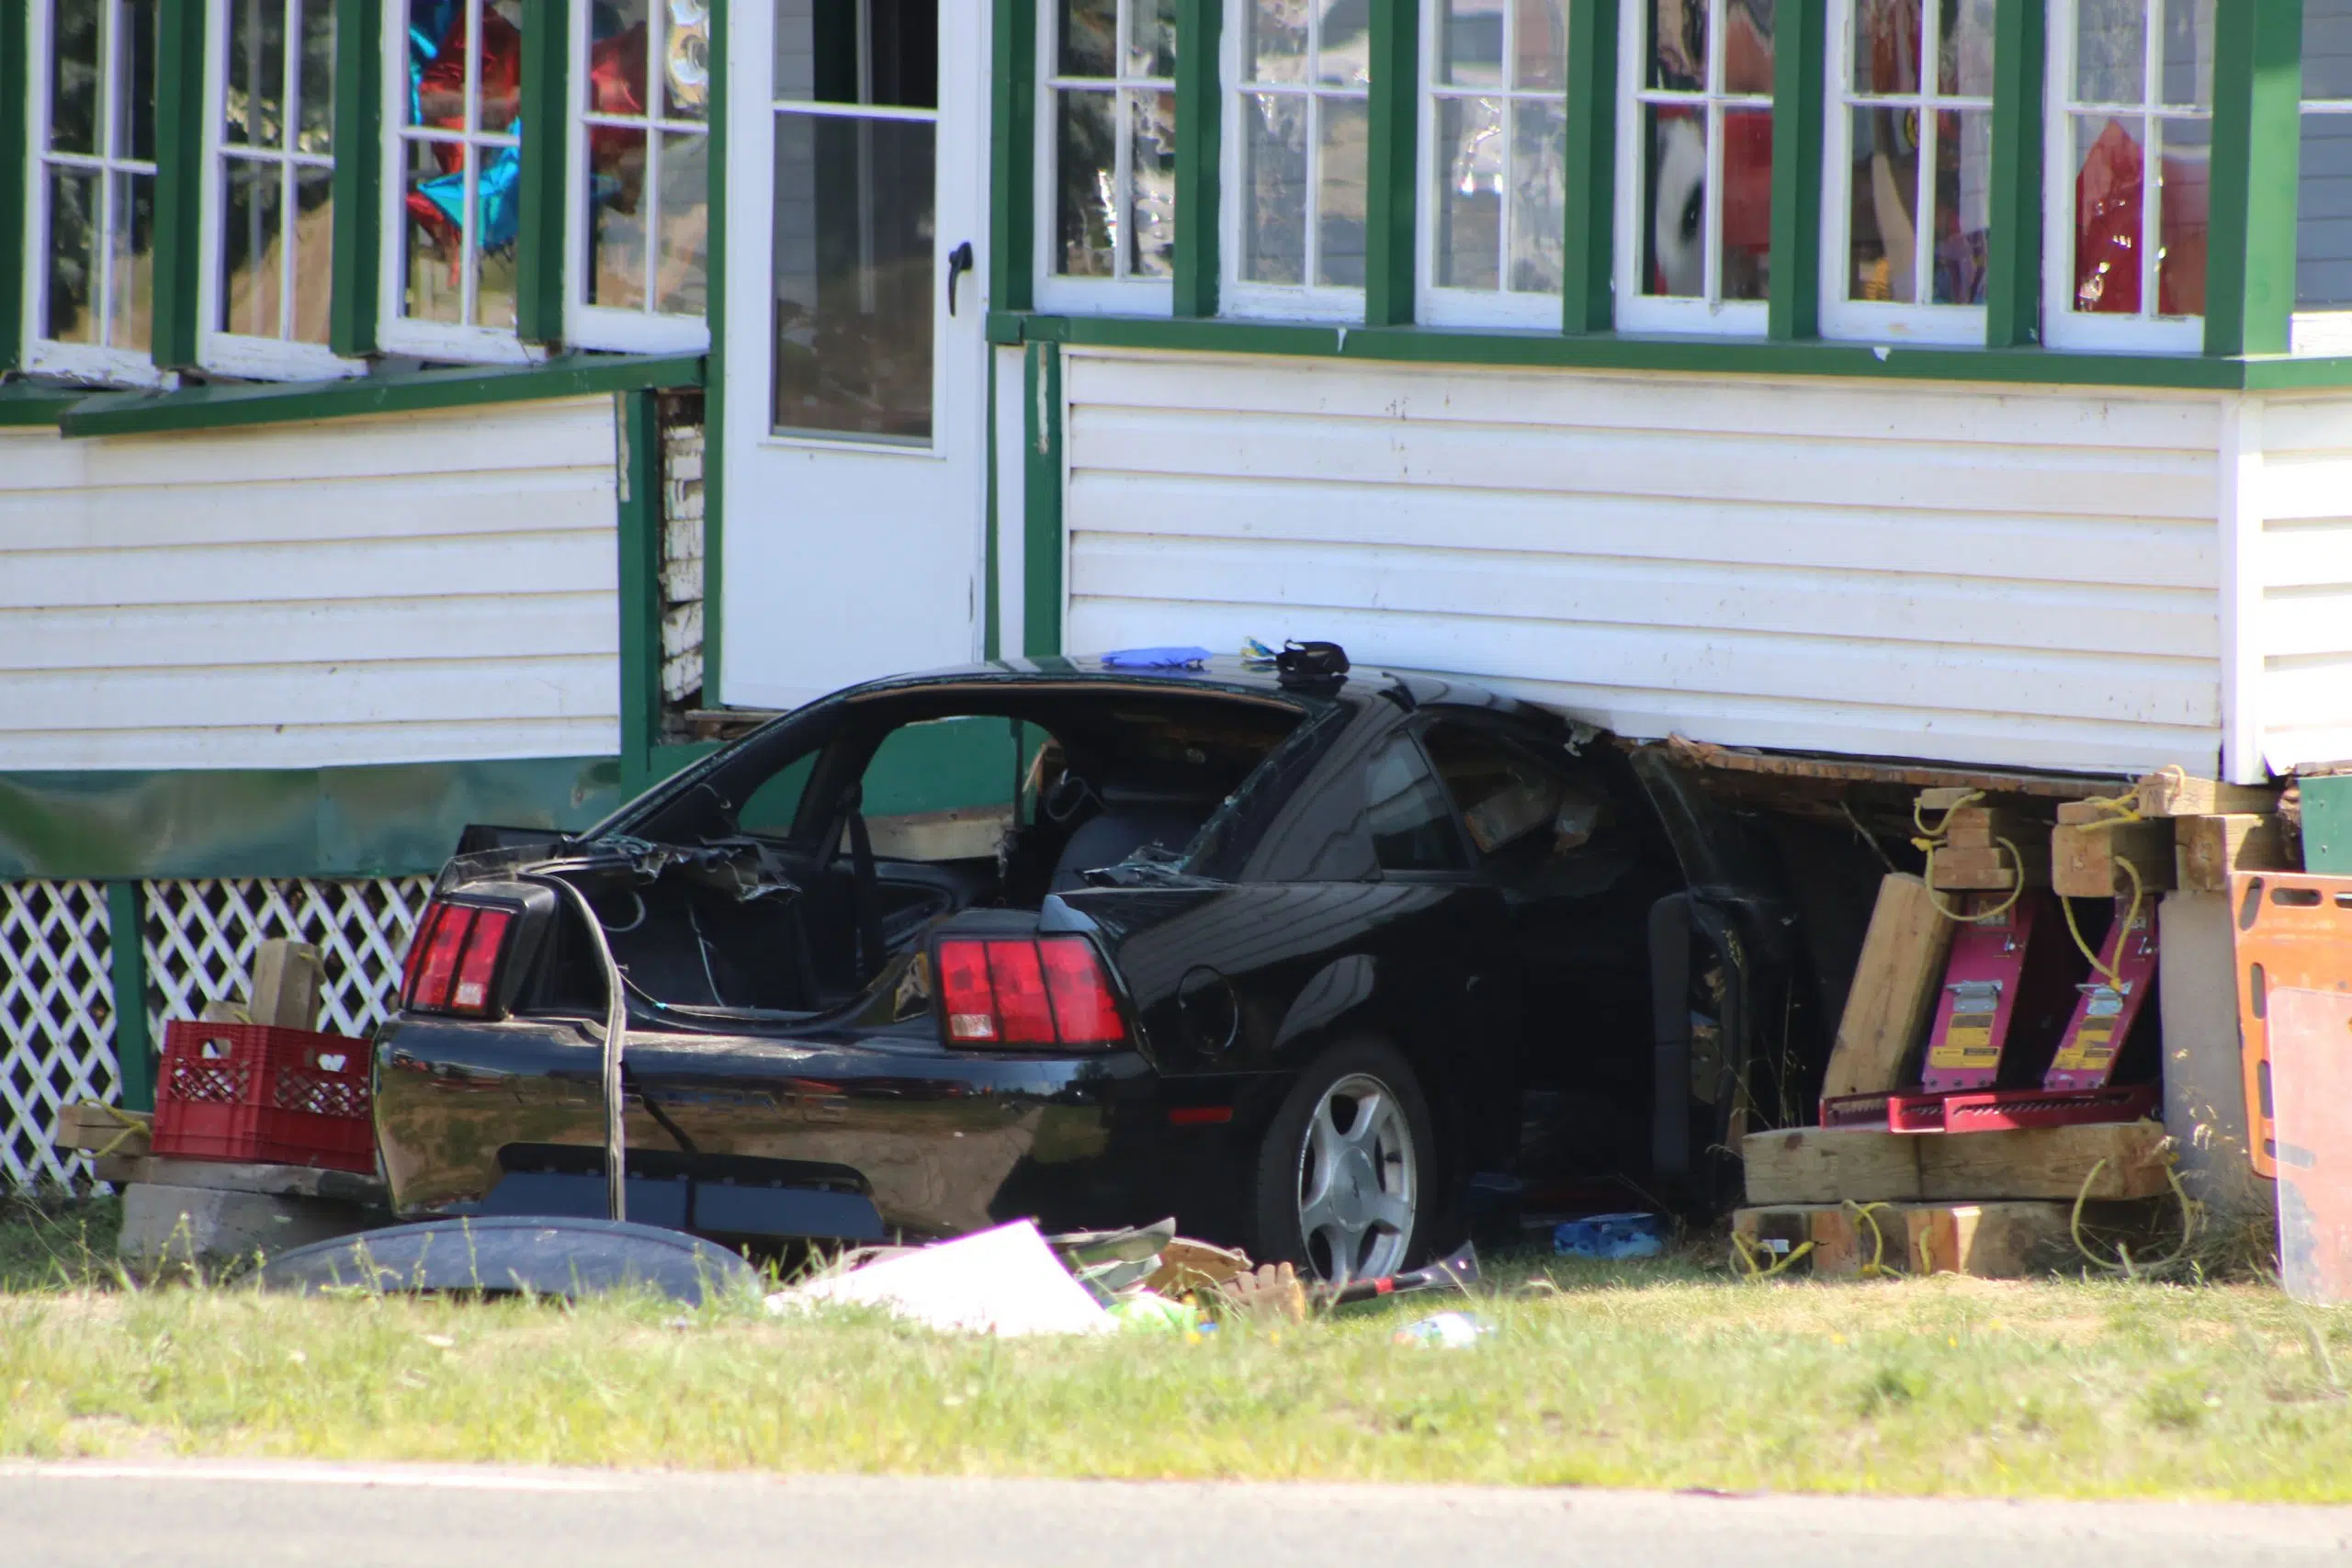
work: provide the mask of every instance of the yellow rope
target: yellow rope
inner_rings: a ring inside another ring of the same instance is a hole
[[[1913,816],[1915,829],[1925,838],[1939,840],[1947,837],[1951,817],[1959,810],[1984,796],[1983,791],[1970,791],[1961,796],[1949,807],[1936,827],[1929,829],[1921,818],[1922,805],[1915,798]]]
[[[1873,1253],[1870,1261],[1860,1266],[1860,1272],[1863,1277],[1894,1276],[1900,1272],[1884,1266],[1885,1247],[1884,1234],[1875,1216],[1875,1211],[1890,1208],[1891,1204],[1883,1201],[1863,1203],[1851,1200],[1844,1200],[1844,1206],[1854,1213],[1857,1221],[1868,1224],[1873,1238]]]
[[[2179,1205],[2184,1228],[2179,1243],[2171,1253],[2153,1263],[2134,1264],[2126,1247],[2119,1242],[2116,1260],[2101,1258],[2084,1241],[2081,1230],[2081,1215],[2091,1189],[2107,1160],[2104,1156],[2094,1164],[2079,1190],[2070,1215],[2070,1235],[2083,1258],[2100,1270],[2135,1280],[2144,1273],[2160,1273],[2185,1257],[2199,1226],[2199,1205],[2188,1195],[2177,1174],[2177,1159],[2168,1156],[2165,1167],[2166,1179]]]
[[[1747,1238],[1735,1232],[1732,1236],[1735,1265],[1745,1270],[1744,1278],[1751,1281],[1770,1278],[1786,1270],[1798,1260],[1814,1251],[1815,1243],[1808,1240],[1794,1247],[1769,1267],[1763,1266],[1758,1256],[1760,1249],[1750,1243]]]
[[[109,1156],[136,1134],[153,1133],[150,1122],[122,1110],[118,1106],[101,1101],[82,1101],[103,1111],[119,1123],[121,1130],[101,1148],[90,1152],[94,1160]]]
[[[2075,944],[2087,959],[2093,972],[2101,976],[2110,987],[2120,991],[2122,986],[2120,969],[2104,964],[2082,935],[2073,909],[2073,899],[2061,899],[2067,927]],[[2141,913],[2145,891],[2143,881],[2135,864],[2127,856],[2117,861],[2129,876],[2132,886],[2132,894],[2117,944],[2119,964],[2123,944]]]
[[[1923,879],[1927,884],[1931,907],[1944,918],[1958,923],[1982,923],[1995,919],[2006,914],[2018,904],[2025,888],[2022,855],[2015,843],[2004,837],[1995,841],[2008,852],[2013,868],[2013,884],[2007,898],[1996,908],[1973,914],[1961,914],[1944,903],[1934,886],[1934,855],[1940,840],[1931,837],[1913,839],[1913,845],[1925,852]]]

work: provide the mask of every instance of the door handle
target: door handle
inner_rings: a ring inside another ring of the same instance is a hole
[[[960,275],[975,270],[975,255],[970,241],[960,243],[948,255],[946,283],[948,306],[951,316],[956,314],[957,281]]]

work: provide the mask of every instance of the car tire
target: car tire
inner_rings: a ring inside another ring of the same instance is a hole
[[[1304,1069],[1261,1139],[1254,1186],[1254,1254],[1261,1262],[1292,1262],[1303,1272],[1324,1279],[1378,1277],[1408,1266],[1422,1255],[1442,1201],[1430,1115],[1412,1068],[1395,1048],[1378,1040],[1360,1039],[1336,1045]]]

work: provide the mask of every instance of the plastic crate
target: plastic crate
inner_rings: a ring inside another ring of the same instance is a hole
[[[345,1036],[272,1026],[175,1021],[168,1025],[157,1089],[152,1147],[156,1156],[311,1167],[372,1173],[375,1166],[368,1044]]]

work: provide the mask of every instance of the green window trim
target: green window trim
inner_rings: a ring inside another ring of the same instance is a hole
[[[345,357],[365,357],[376,354],[379,283],[382,56],[379,41],[383,36],[381,0],[334,0],[336,32],[334,141],[336,155],[331,192],[334,204],[329,336],[332,351]]]
[[[1176,0],[1179,43],[1176,81],[1178,142],[1176,159],[1176,206],[1173,266],[1173,314],[1180,318],[1212,318],[1217,314],[1222,261],[1220,218],[1223,112],[1221,70],[1223,0]],[[1033,164],[1025,158],[1019,162],[1019,181],[1026,182]],[[1035,127],[1034,112],[1023,123]]]
[[[2207,355],[2287,354],[2290,346],[2291,319],[2295,310],[2301,99],[2302,0],[2227,0],[2217,7],[2207,299],[2203,346]]]
[[[1616,76],[1620,32],[1619,0],[1566,0],[1567,38],[1566,115],[1565,162],[1566,236],[1563,262],[1563,333],[1577,335],[1609,333],[1614,324],[1613,267],[1615,194]]]
[[[1417,228],[1419,197],[1416,141],[1419,120],[1419,11],[1415,0],[1371,0],[1370,14],[1366,216],[1365,323],[1377,326],[1405,325],[1415,320]]]
[[[725,467],[723,445],[726,354],[728,133],[730,96],[727,48],[710,50],[709,211],[707,310],[710,346],[705,365],[705,418],[703,657],[704,701],[707,706],[720,705],[724,556],[721,548]],[[731,36],[729,25],[731,0],[710,0],[709,38],[722,41]]]
[[[204,153],[204,112],[206,98],[207,30],[212,6],[202,0],[159,7],[155,92],[156,152],[151,355],[159,370],[194,369],[198,362],[199,274],[208,264],[201,243],[201,214],[208,172]]]
[[[520,104],[525,132],[520,156],[519,227],[516,259],[516,335],[526,344],[554,345],[564,341],[567,169],[571,106],[568,85],[571,17],[568,0],[524,0]]]
[[[1986,347],[1994,350],[2031,348],[2041,344],[2044,207],[2042,186],[2047,52],[2044,0],[1996,0],[1993,97],[1992,201],[1987,236]]]
[[[1775,341],[1810,340],[1818,336],[1822,203],[1830,175],[1824,164],[1823,126],[1826,47],[1826,0],[1781,0],[1774,17],[1773,144],[1767,336]]]
[[[29,233],[29,105],[30,0],[0,0],[0,232]],[[25,335],[30,328],[24,316],[28,246],[20,242],[0,245],[0,373],[21,365]],[[0,407],[0,423],[7,423],[6,410]]]

